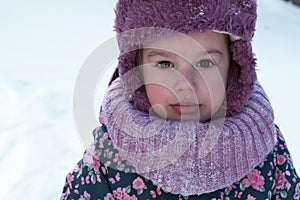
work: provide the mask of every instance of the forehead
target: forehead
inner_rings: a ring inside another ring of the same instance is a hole
[[[191,35],[179,34],[173,37],[157,40],[149,44],[144,46],[145,50],[146,51],[150,49],[159,49],[165,51],[182,54],[182,53],[187,52],[194,51],[192,52],[198,51],[200,52],[213,50],[215,49],[221,51],[226,51],[228,48],[228,37],[224,34],[211,32],[208,32],[204,33],[199,33]]]

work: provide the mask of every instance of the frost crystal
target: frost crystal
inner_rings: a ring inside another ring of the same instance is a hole
[[[192,19],[196,19],[199,18],[199,17],[204,15],[205,13],[204,9],[205,11],[206,8],[202,5],[201,5],[197,7],[193,7],[193,12],[198,13],[194,16],[190,18]]]
[[[243,7],[246,8],[252,8],[252,2],[250,1],[243,1]]]

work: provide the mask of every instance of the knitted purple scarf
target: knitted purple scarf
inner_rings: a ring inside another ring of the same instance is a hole
[[[103,112],[104,122],[107,127],[108,133],[122,160],[126,160],[135,167],[137,173],[152,181],[156,185],[166,191],[174,194],[191,195],[198,195],[214,191],[230,185],[244,177],[263,161],[267,154],[272,150],[275,143],[275,132],[273,111],[264,91],[258,83],[255,84],[254,90],[243,108],[241,113],[231,117],[222,118],[205,123],[192,121],[179,121],[165,120],[141,111],[134,109],[128,98],[125,94],[125,90],[122,85],[122,81],[119,78],[112,83],[107,92],[103,104]]]

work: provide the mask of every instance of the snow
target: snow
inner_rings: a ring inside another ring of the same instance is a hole
[[[91,52],[104,42],[114,36],[112,29],[114,0],[102,2],[93,0],[87,3],[79,0],[71,1],[44,1],[30,0],[26,1],[15,0],[3,2],[0,8],[0,23],[1,27],[0,36],[0,136],[0,176],[2,180],[0,184],[0,199],[59,199],[64,183],[66,175],[81,157],[85,148],[77,132],[73,116],[73,90],[79,70]],[[297,129],[299,121],[300,105],[299,77],[300,71],[298,57],[300,53],[300,8],[280,0],[259,0],[259,14],[256,34],[253,42],[258,62],[258,71],[259,79],[271,100],[275,112],[276,122],[282,130],[293,158],[296,169],[300,171],[300,156],[299,152],[300,140]],[[95,104],[97,108],[101,101],[101,92],[97,90]],[[98,90],[105,90],[102,82],[98,85]]]
[[[258,59],[258,76],[260,81],[267,93],[273,106],[275,113],[275,121],[282,131],[285,137],[289,149],[292,155],[295,167],[299,172],[300,168],[300,135],[298,135],[298,124],[300,121],[300,92],[299,88],[300,82],[299,76],[300,72],[299,64],[300,46],[300,40],[299,36],[300,32],[300,18],[298,17],[300,13],[300,6],[296,6],[289,2],[278,0],[279,1],[260,0],[259,2],[257,30],[254,40],[254,50]]]

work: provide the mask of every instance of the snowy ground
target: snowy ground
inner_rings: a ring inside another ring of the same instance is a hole
[[[73,90],[77,75],[83,63],[92,51],[105,41],[113,36],[112,27],[114,1],[94,1],[84,2],[79,0],[71,1],[39,1],[35,0],[19,1],[2,2],[0,9],[0,56],[0,176],[2,180],[0,184],[0,199],[58,199],[64,183],[65,176],[81,157],[84,149],[77,134],[73,116]],[[299,77],[300,71],[299,63],[300,47],[300,8],[280,0],[259,0],[259,18],[257,30],[254,42],[254,47],[258,60],[259,78],[270,98],[275,111],[276,121],[284,133],[297,169],[300,173],[300,137],[297,126],[300,121],[300,105]]]

